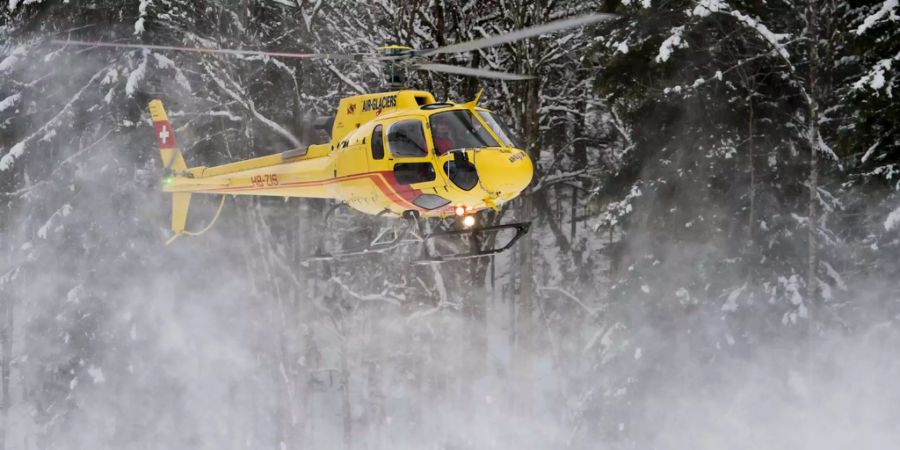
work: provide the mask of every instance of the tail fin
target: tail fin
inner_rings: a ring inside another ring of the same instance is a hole
[[[178,172],[187,170],[186,164],[181,152],[176,145],[174,133],[161,100],[155,99],[149,103],[149,107],[159,146],[164,169],[171,172]]]
[[[155,99],[148,104],[159,146],[163,166],[165,170],[167,179],[172,176],[186,171],[187,167],[182,154],[176,144],[174,133],[161,100]],[[175,235],[167,241],[167,245],[184,233],[191,194],[190,192],[173,192],[171,228]]]

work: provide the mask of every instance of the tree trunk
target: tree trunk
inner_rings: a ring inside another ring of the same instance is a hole
[[[748,106],[749,110],[748,125],[748,136],[747,140],[749,167],[750,186],[749,187],[749,204],[748,227],[748,238],[750,247],[753,249],[755,232],[755,195],[756,183],[754,145],[753,139],[754,127],[754,112],[752,98],[752,91],[748,96]]]
[[[12,351],[14,332],[14,311],[15,303],[11,287],[8,281],[6,286],[0,284],[0,450],[5,450],[8,427],[8,413],[11,406],[10,391]],[[5,267],[11,267],[13,262],[11,244],[7,248],[7,263]],[[7,224],[2,223],[0,229],[7,230]]]
[[[341,337],[342,341],[340,351],[340,368],[341,390],[341,403],[343,415],[343,448],[346,450],[352,450],[352,414],[350,396],[350,379],[346,340],[347,338],[346,333]]]
[[[6,450],[6,439],[8,427],[8,412],[11,406],[10,393],[10,383],[14,317],[14,305],[12,297],[7,290],[3,290],[0,295],[7,293],[5,297],[0,303],[3,306],[0,309],[0,342],[0,382],[2,386],[0,394],[0,425],[0,450]]]
[[[806,13],[809,48],[809,62],[808,85],[809,104],[808,143],[810,150],[809,194],[808,217],[808,267],[806,293],[809,330],[812,332],[813,314],[817,306],[817,282],[816,278],[817,258],[817,244],[818,212],[817,205],[818,173],[819,129],[818,124],[819,120],[817,78],[817,70],[819,65],[818,50],[818,6],[816,0],[808,0]]]

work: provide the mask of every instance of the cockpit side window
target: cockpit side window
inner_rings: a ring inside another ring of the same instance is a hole
[[[377,125],[374,130],[372,135],[371,142],[372,158],[375,160],[380,160],[384,158],[384,149],[383,142],[382,125]]]
[[[514,135],[504,122],[494,117],[494,115],[486,111],[479,111],[478,114],[482,119],[507,146],[519,148],[519,144]]]
[[[388,130],[388,142],[391,153],[395,156],[420,157],[427,155],[427,147],[421,122],[418,120],[406,120],[391,124]]]
[[[452,150],[471,148],[494,147],[499,145],[477,118],[468,110],[455,110],[433,114],[430,118],[430,126],[434,142],[436,153],[442,154]]]

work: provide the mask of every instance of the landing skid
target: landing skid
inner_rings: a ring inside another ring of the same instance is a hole
[[[428,235],[423,243],[423,256],[413,262],[417,264],[430,264],[458,260],[491,256],[507,251],[522,237],[530,230],[530,222],[514,223],[437,232]],[[470,251],[447,254],[432,254],[426,241],[455,236],[462,238],[468,237],[470,241]],[[490,248],[482,248],[480,236],[503,230],[514,230],[515,234],[502,246]]]
[[[415,264],[432,264],[458,260],[492,256],[507,251],[523,236],[529,231],[530,223],[515,223],[478,227],[443,230],[424,234],[421,220],[415,215],[406,215],[402,223],[380,231],[378,235],[362,248],[337,252],[325,252],[320,249],[306,260],[311,261],[328,261],[386,253],[410,246],[419,246],[421,250],[419,257],[412,261]],[[511,230],[515,233],[502,245],[496,246],[496,236],[506,230]],[[467,250],[459,252],[456,248],[461,243],[468,246]],[[491,244],[488,248],[484,248],[484,243]]]

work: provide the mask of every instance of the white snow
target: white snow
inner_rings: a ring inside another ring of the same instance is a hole
[[[20,1],[21,0],[11,0],[7,7],[8,11],[13,12],[16,8]],[[25,0],[20,3],[24,5],[42,3],[44,0]],[[64,0],[64,3],[68,3],[70,0]]]
[[[826,270],[827,275],[833,280],[838,288],[842,290],[847,290],[848,288],[839,273],[827,262],[822,262],[822,263]]]
[[[738,307],[737,300],[740,295],[746,288],[746,284],[742,286],[731,291],[721,309],[723,311],[731,312],[736,311]]]
[[[138,35],[142,34],[145,30],[144,24],[147,13],[147,9],[152,0],[141,0],[139,6],[139,17],[134,26],[134,35]]]
[[[650,293],[650,289],[647,285],[643,285],[642,284],[641,289],[644,293],[648,294]]]
[[[126,95],[132,98],[139,82],[144,78],[146,70],[147,58],[147,52],[145,49],[143,59],[136,69],[130,74],[126,84]]]
[[[789,54],[782,44],[783,41],[790,37],[790,34],[782,33],[775,33],[771,31],[763,24],[756,19],[745,15],[737,11],[732,11],[731,15],[749,27],[753,29],[765,40],[774,47],[777,52],[786,60],[790,58]]]
[[[879,20],[883,19],[885,15],[890,14],[889,18],[893,21],[897,21],[898,17],[895,11],[898,6],[898,0],[885,0],[878,11],[866,18],[861,25],[857,28],[856,33],[858,35],[862,34],[877,23]]]
[[[42,239],[46,239],[48,230],[52,222],[52,216],[51,219],[46,222],[45,223],[45,224],[40,227],[37,232],[38,237]]]
[[[886,72],[890,71],[893,59],[900,59],[900,52],[895,58],[892,58],[883,59],[876,63],[867,73],[854,83],[853,88],[855,90],[860,90],[866,87],[868,87],[875,91],[877,96],[879,91],[887,85],[888,87],[886,93],[890,99],[892,95],[890,87],[886,82],[885,75]]]
[[[3,73],[11,69],[13,65],[27,53],[24,45],[20,45],[7,57],[0,61],[0,73]]]
[[[114,82],[118,79],[118,71],[114,68],[110,68],[107,72],[102,81],[101,80],[101,85],[106,85],[110,84]]]
[[[135,22],[134,29],[134,35],[138,35],[142,34],[145,30],[144,25],[145,18],[141,17]]]
[[[795,274],[790,276],[790,278],[781,277],[777,278],[779,282],[783,287],[790,303],[797,308],[784,314],[783,323],[787,324],[789,322],[793,324],[796,323],[798,318],[805,318],[808,316],[807,309],[804,303],[802,295],[800,293],[800,285],[801,279]]]
[[[81,296],[84,292],[82,285],[78,285],[68,291],[66,297],[66,303],[80,304]]]
[[[0,101],[0,112],[1,112],[14,106],[16,102],[21,98],[20,94],[13,94]]]
[[[629,52],[629,48],[626,42],[627,41],[620,41],[616,46],[616,52],[623,53],[621,54],[626,54]]]
[[[173,60],[161,54],[153,53],[155,59],[159,68],[164,69],[171,68],[175,68],[175,64]]]
[[[225,110],[220,111],[210,111],[207,115],[211,116],[215,116],[224,117],[232,121],[238,122],[243,121],[241,117],[235,115],[229,111]]]
[[[781,42],[790,37],[789,34],[774,33],[765,25],[757,19],[746,15],[737,10],[730,10],[729,6],[721,0],[700,0],[696,6],[687,14],[700,17],[705,17],[713,13],[727,13],[734,17],[740,22],[756,31],[764,40],[771,44],[774,48],[783,58],[789,59],[789,54]]]
[[[884,223],[884,227],[886,231],[890,231],[896,228],[900,225],[900,207],[898,207],[888,215]]]
[[[25,147],[24,142],[19,142],[10,149],[7,154],[0,158],[0,171],[4,171],[9,169],[12,165],[15,159],[19,158],[23,154]]]
[[[819,151],[823,153],[830,158],[835,161],[839,161],[839,158],[835,152],[831,148],[824,140],[820,133],[818,136],[818,143]]]
[[[726,11],[728,8],[724,2],[720,0],[701,0],[689,14],[700,17],[705,17],[712,13]]]
[[[103,384],[105,381],[105,377],[101,368],[91,365],[87,370],[88,374],[90,375],[92,379],[94,384]]]
[[[671,35],[661,44],[659,53],[654,60],[658,63],[664,62],[668,60],[673,52],[675,48],[683,48],[687,47],[687,43],[683,41],[682,34],[684,30],[684,25],[673,29]]]
[[[191,87],[187,78],[181,70],[176,65],[174,61],[163,55],[155,53],[152,53],[159,67],[163,69],[171,69],[175,71],[175,78],[179,85],[187,91],[191,92]]]
[[[876,142],[876,143],[869,147],[861,159],[861,162],[864,163],[870,158],[875,149],[879,146],[879,142]]]

